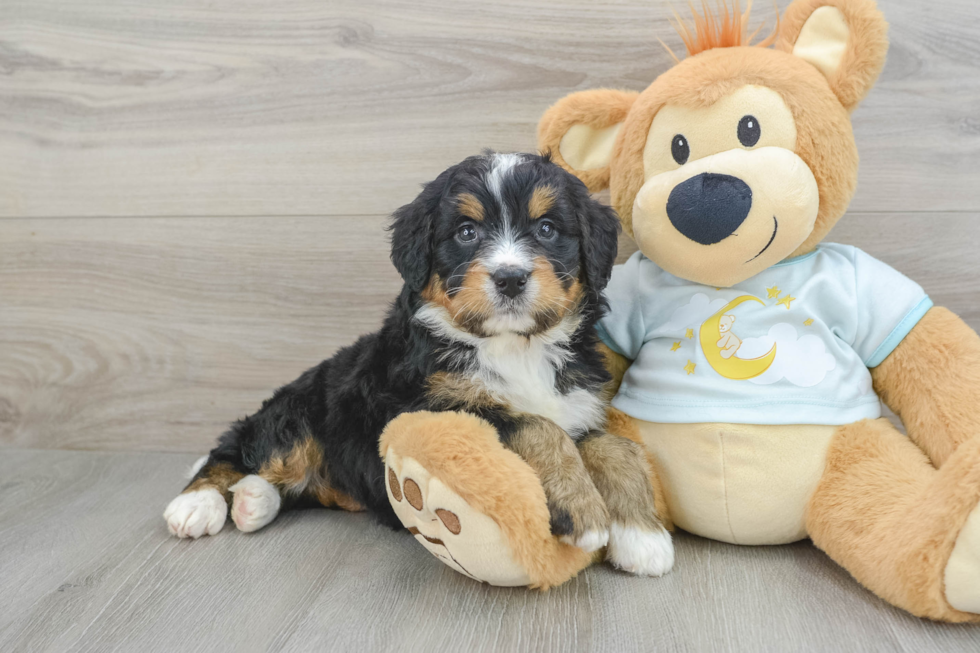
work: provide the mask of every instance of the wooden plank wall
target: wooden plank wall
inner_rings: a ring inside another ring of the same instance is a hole
[[[485,1],[381,0],[91,0],[4,0],[0,16],[0,446],[159,451],[204,451],[228,421],[250,412],[274,388],[377,324],[400,283],[386,256],[385,218],[443,168],[483,148],[532,150],[537,119],[548,105],[571,91],[602,86],[641,89],[671,64],[657,38],[680,50],[664,4],[647,0],[614,1],[576,0]],[[935,299],[980,325],[980,44],[980,8],[974,0],[881,0],[892,26],[890,59],[878,86],[853,117],[863,163],[857,197],[832,239],[861,246],[919,281]],[[756,2],[755,18],[773,25],[775,9]]]

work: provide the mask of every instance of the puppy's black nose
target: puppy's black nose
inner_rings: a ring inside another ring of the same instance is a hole
[[[512,299],[524,292],[528,278],[528,273],[520,268],[508,267],[499,269],[493,273],[492,278],[498,291],[503,294]]]
[[[670,221],[681,234],[698,243],[708,245],[718,243],[733,234],[748,216],[752,203],[752,191],[746,183],[734,176],[709,173],[702,173],[677,185],[669,195],[666,209]]]

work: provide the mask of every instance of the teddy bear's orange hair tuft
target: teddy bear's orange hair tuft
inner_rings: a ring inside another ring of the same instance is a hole
[[[702,0],[702,10],[699,14],[692,1],[689,4],[694,24],[690,26],[673,10],[676,23],[672,23],[686,46],[688,55],[692,56],[709,49],[747,45],[752,45],[751,41],[757,36],[761,26],[750,35],[748,33],[748,24],[752,6],[752,0],[748,0],[746,9],[742,13],[739,0],[717,0],[717,9],[713,13],[708,7],[707,0]],[[779,27],[779,20],[777,11],[777,23],[771,34],[755,45],[762,47],[768,47],[776,40]],[[679,60],[671,49],[663,44],[674,59]]]

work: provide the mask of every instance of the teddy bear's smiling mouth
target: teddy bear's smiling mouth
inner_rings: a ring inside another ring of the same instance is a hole
[[[774,241],[778,230],[778,222],[777,218],[773,215],[774,227],[771,237],[765,247],[756,255],[747,261],[746,260],[746,264],[753,261],[763,254],[771,245]]]
[[[446,560],[450,560],[460,568],[461,572],[472,579],[482,583],[486,582],[470,573],[452,554],[442,539],[430,537],[421,532],[417,527],[411,526],[406,529],[413,535],[419,535],[429,542],[443,547],[447,555],[443,555],[439,553],[433,552],[436,555]]]
[[[430,537],[420,532],[418,528],[414,527],[408,527],[408,531],[413,535],[420,535],[424,538],[431,543],[446,547],[445,544],[441,539],[435,538]]]

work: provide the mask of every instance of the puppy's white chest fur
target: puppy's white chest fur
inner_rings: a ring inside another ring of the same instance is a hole
[[[563,395],[556,387],[557,372],[569,356],[568,352],[547,339],[534,337],[528,338],[514,334],[504,334],[485,339],[477,346],[474,374],[494,397],[518,411],[543,416],[553,421],[574,437],[584,435],[588,430],[602,427],[606,415],[601,400],[587,389],[575,388]]]

